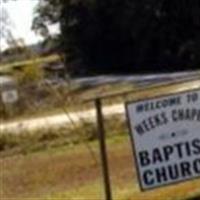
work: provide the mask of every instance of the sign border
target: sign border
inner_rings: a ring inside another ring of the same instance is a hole
[[[128,126],[128,133],[131,140],[132,151],[134,162],[134,163],[136,170],[137,177],[139,184],[140,190],[143,192],[151,191],[152,190],[169,186],[171,186],[179,184],[193,180],[199,179],[200,177],[200,175],[196,177],[192,178],[188,178],[184,180],[182,180],[175,182],[169,183],[159,186],[157,186],[149,188],[144,188],[142,185],[140,173],[139,166],[139,164],[137,160],[135,144],[136,144],[132,132],[130,120],[128,109],[129,104],[138,103],[142,101],[149,100],[153,100],[158,99],[164,97],[168,97],[178,94],[176,95],[180,95],[188,92],[192,92],[199,91],[200,89],[200,88],[196,88],[198,89],[189,89],[184,91],[176,92],[178,93],[172,92],[167,94],[159,95],[154,96],[146,98],[147,99],[141,98],[131,101],[126,101],[125,104],[125,114],[126,118],[125,121]]]

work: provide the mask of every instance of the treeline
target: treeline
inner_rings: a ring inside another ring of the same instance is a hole
[[[175,0],[171,1],[167,0],[41,0],[36,10],[36,16],[32,27],[44,35],[48,35],[47,24],[59,23],[61,32],[59,40],[59,48],[60,52],[64,53],[64,60],[68,69],[71,74],[121,73],[152,72],[200,69],[200,0]]]

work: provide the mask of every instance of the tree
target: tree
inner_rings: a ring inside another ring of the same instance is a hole
[[[30,84],[34,85],[36,83],[40,82],[42,79],[44,75],[42,70],[40,66],[34,63],[33,64],[27,65],[22,68],[22,69],[15,73],[15,77],[19,85],[30,85]]]
[[[2,42],[3,41],[11,48],[18,46],[18,42],[15,39],[12,33],[13,23],[7,11],[3,5],[4,4],[10,1],[11,0],[4,0],[0,1],[0,45]],[[2,52],[1,45],[0,46],[0,57]],[[0,59],[1,61],[1,56]],[[14,1],[16,0],[12,0]]]
[[[11,21],[8,14],[6,9],[0,5],[0,42],[9,38],[11,31],[10,32]],[[0,46],[0,54],[2,50]]]
[[[197,68],[200,63],[200,4],[199,0],[188,1],[188,0],[171,1],[165,0],[85,0],[40,0],[40,9],[36,9],[37,15],[37,20],[43,24],[37,23],[36,29],[43,28],[47,25],[53,23],[59,23],[61,32],[60,39],[61,48],[65,58],[66,66],[70,66],[69,63],[73,63],[69,69],[72,73],[86,73],[90,72],[95,73],[126,73],[140,71],[164,71]],[[79,61],[82,65],[74,65],[75,61]]]
[[[44,37],[49,37],[49,33],[48,26],[57,23],[59,23],[60,19],[61,9],[63,4],[62,1],[65,2],[62,0],[40,0],[36,8],[35,9],[35,14],[34,19],[32,25],[32,29],[36,31],[36,32]],[[69,0],[65,1],[67,2]]]

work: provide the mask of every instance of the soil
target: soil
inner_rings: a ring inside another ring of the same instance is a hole
[[[84,148],[81,150],[75,148],[70,152],[63,152],[59,154],[37,154],[29,156],[20,156],[9,158],[5,158],[0,160],[1,171],[0,178],[2,181],[2,198],[31,197],[36,197],[46,195],[50,193],[65,192],[71,189],[86,185],[93,182],[101,179],[101,167],[99,158],[98,145],[95,148],[95,155],[97,162],[93,158],[88,150]],[[111,180],[113,184],[120,185],[134,180],[134,169],[131,149],[126,141],[120,144],[113,144],[108,147],[108,156]]]

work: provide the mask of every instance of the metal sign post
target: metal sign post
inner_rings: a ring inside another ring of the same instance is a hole
[[[103,115],[102,111],[101,100],[96,98],[95,103],[97,117],[98,135],[100,147],[101,156],[102,170],[104,180],[105,194],[106,200],[112,200],[111,188],[110,183],[109,170],[108,168],[107,153],[105,139],[105,132],[103,120]]]

